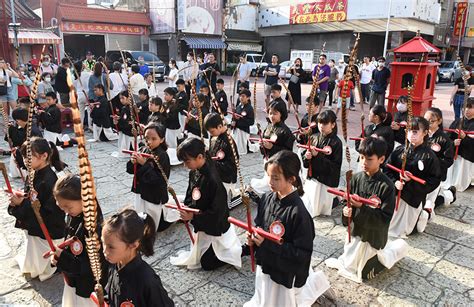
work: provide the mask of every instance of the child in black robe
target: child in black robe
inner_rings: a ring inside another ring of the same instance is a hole
[[[205,117],[209,112],[209,99],[205,94],[199,93],[197,95],[197,99],[193,99],[193,107],[190,112],[191,115],[187,117],[186,121],[186,129],[188,133],[188,137],[192,137],[201,139],[201,135],[202,136],[207,147],[209,143],[208,137],[208,133],[204,127],[203,122]],[[201,118],[200,120],[199,115],[201,111]]]
[[[176,84],[177,90],[176,99],[178,103],[180,111],[178,116],[179,120],[180,127],[180,132],[183,133],[185,124],[185,120],[187,116],[185,112],[184,111],[189,109],[189,99],[187,93],[186,95],[186,90],[185,81],[182,79],[177,79]]]
[[[59,179],[56,183],[53,191],[57,204],[66,214],[65,240],[76,238],[72,243],[62,249],[58,248],[51,256],[51,261],[52,265],[60,269],[64,276],[64,287],[62,301],[62,306],[96,306],[90,298],[91,293],[94,291],[95,282],[86,246],[87,231],[84,226],[84,220],[81,193],[81,182],[79,176],[71,174],[67,174]],[[107,264],[103,256],[102,245],[100,248],[102,271],[102,278],[101,282],[104,287],[107,278]],[[97,207],[97,233],[100,236],[103,219],[100,207]]]
[[[177,141],[181,132],[181,127],[179,117],[179,113],[182,109],[181,108],[182,106],[176,101],[175,96],[175,89],[170,87],[164,89],[164,107],[166,110],[166,124],[165,122],[166,130],[166,143],[169,148],[176,149],[178,145]]]
[[[97,98],[95,102],[91,106],[91,116],[93,123],[93,137],[95,141],[106,141],[117,140],[118,138],[117,134],[113,132],[111,126],[112,122],[110,105],[105,94],[105,90],[103,85],[99,83],[94,86],[94,92]]]
[[[342,143],[337,134],[336,114],[331,110],[327,110],[320,113],[317,118],[319,132],[311,136],[311,145],[326,151],[324,152],[319,152],[315,150],[304,150],[301,152],[304,167],[308,169],[305,175],[307,179],[304,184],[305,193],[304,202],[308,211],[312,217],[323,215],[331,215],[332,208],[335,201],[334,195],[327,192],[328,187],[337,187],[339,183],[342,160]]]
[[[227,115],[228,103],[227,95],[224,89],[224,80],[220,78],[216,82],[216,86],[217,90],[215,94],[215,98],[223,115],[225,116]],[[212,112],[219,113],[218,109],[213,105],[212,106]]]
[[[394,117],[391,125],[394,135],[394,140],[400,145],[404,145],[405,141],[405,135],[406,131],[405,127],[407,123],[408,114],[407,109],[407,96],[400,96],[396,106],[397,112],[394,113]]]
[[[46,94],[46,102],[48,106],[45,110],[38,110],[40,120],[43,125],[44,129],[44,138],[48,141],[58,144],[58,142],[62,142],[61,113],[60,109],[57,106],[57,100],[55,92],[50,92]]]
[[[454,197],[455,190],[448,188],[446,191],[443,187],[444,183],[447,177],[447,172],[453,163],[454,151],[454,146],[453,142],[443,130],[443,118],[442,111],[438,108],[431,107],[427,110],[424,117],[429,123],[429,130],[427,144],[436,155],[439,161],[440,171],[440,179],[441,183],[431,192],[427,196],[422,213],[421,212],[417,227],[418,232],[423,232],[426,226],[428,221],[430,221],[434,218],[435,214],[434,210],[437,197],[439,194]]]
[[[271,191],[264,194],[258,205],[257,215],[255,219],[255,226],[282,238],[284,243],[280,245],[264,238],[258,234],[247,233],[247,245],[254,246],[257,267],[255,281],[255,292],[251,300],[243,306],[311,306],[316,300],[320,296],[330,288],[329,282],[322,271],[314,272],[310,265],[315,235],[314,224],[301,199],[302,194],[304,193],[301,180],[299,176],[300,162],[296,154],[287,150],[282,150],[271,157],[265,165],[265,170],[270,179],[269,184]]]
[[[220,114],[216,113],[212,113],[207,115],[204,121],[204,126],[211,136],[209,149],[209,153],[216,166],[217,170],[227,192],[229,204],[232,198],[235,187],[235,183],[237,182],[237,168],[232,149],[232,147],[229,141],[227,126],[223,122]],[[236,145],[232,138],[237,157],[239,158]]]
[[[166,113],[164,109],[163,102],[161,98],[157,96],[157,97],[152,98],[149,103],[149,106],[150,114],[148,118],[147,124],[151,123],[155,123],[165,125],[166,123]]]
[[[474,133],[473,135],[474,127],[474,98],[468,98],[463,124],[461,128],[464,131],[459,134],[452,132],[449,135],[454,142],[455,148],[458,147],[458,154],[454,162],[453,166],[449,169],[445,186],[455,188],[457,192],[462,192],[474,184]],[[460,119],[456,119],[450,126],[450,129],[459,129]]]
[[[118,134],[118,141],[117,145],[118,149],[117,157],[128,157],[127,154],[122,153],[122,150],[134,150],[134,136],[132,132],[132,117],[131,108],[128,91],[124,91],[119,94],[119,100],[122,106],[118,115],[115,115],[114,122],[117,125],[119,133]]]
[[[139,90],[139,102],[137,102],[137,106],[139,114],[139,120],[140,124],[146,125],[147,123],[148,118],[150,114],[149,105],[149,101],[150,99],[148,91],[146,88],[144,88]]]
[[[201,268],[205,270],[214,270],[228,263],[238,268],[241,268],[241,257],[242,249],[234,227],[228,223],[229,212],[226,192],[214,163],[205,150],[204,142],[195,138],[188,138],[178,146],[178,158],[190,169],[189,182],[183,205],[200,210],[200,214],[194,214],[183,210],[179,210],[182,221],[189,221],[192,225],[196,234],[194,235],[195,241],[189,252],[183,251],[179,252],[177,257],[171,257],[171,265],[186,266],[190,269]]]
[[[345,200],[342,216],[342,221],[345,226],[351,225],[350,242],[346,240],[343,254],[337,258],[326,259],[325,263],[329,267],[338,269],[339,274],[356,282],[361,282],[372,278],[386,268],[390,269],[397,262],[407,255],[408,246],[403,239],[388,241],[388,231],[390,222],[394,213],[395,205],[395,187],[391,180],[379,169],[384,162],[387,145],[382,139],[367,137],[361,143],[359,147],[360,158],[363,170],[352,177],[350,183],[350,193],[368,199],[376,201],[377,206],[365,204],[351,197],[351,206],[347,208]]]
[[[264,159],[264,163],[275,154],[282,150],[288,150],[292,151],[295,138],[290,129],[286,126],[285,121],[288,116],[286,105],[277,101],[272,101],[268,108],[268,113],[270,121],[262,135],[263,141],[260,145],[260,150]],[[262,194],[269,191],[268,183],[267,182],[268,178],[264,174],[264,177],[260,179],[252,178],[250,185],[257,194]]]
[[[162,307],[174,306],[173,301],[169,297],[167,292],[164,288],[160,279],[151,266],[142,259],[142,255],[151,257],[154,253],[153,247],[156,234],[156,227],[152,217],[145,213],[139,213],[130,209],[125,209],[117,213],[106,219],[103,226],[102,233],[103,250],[105,258],[110,264],[108,275],[108,280],[105,288],[106,300],[110,307],[132,306],[164,306]]]
[[[55,145],[42,138],[34,137],[31,140],[32,159],[31,164],[34,171],[33,187],[27,187],[27,179],[25,186],[25,192],[36,192],[40,205],[39,212],[52,239],[54,244],[57,245],[62,242],[64,235],[65,224],[64,220],[65,214],[56,204],[53,194],[53,189],[58,177],[52,167],[59,171],[64,170],[65,164],[59,159],[59,154]],[[51,249],[41,229],[33,210],[33,205],[31,200],[22,196],[12,194],[10,200],[10,204],[8,208],[8,213],[16,218],[15,227],[26,230],[26,254],[21,254],[16,257],[22,274],[29,274],[31,278],[37,277],[42,281],[51,277],[57,269],[50,266],[50,262],[48,258],[44,259],[43,254]],[[26,157],[26,144],[22,148],[22,154]],[[35,191],[27,191],[31,188]]]
[[[429,124],[427,120],[421,117],[415,117],[407,124],[409,145],[406,161],[405,174],[404,177],[398,172],[387,167],[385,171],[388,177],[395,183],[395,187],[401,192],[401,197],[398,208],[395,212],[390,223],[389,234],[390,237],[399,237],[404,238],[415,230],[415,227],[426,200],[427,195],[435,189],[440,183],[440,170],[439,161],[434,152],[428,147],[427,142],[429,128]],[[386,163],[402,169],[402,157],[405,149],[403,144],[394,150]],[[422,184],[410,178],[406,173],[407,172],[427,182]]]
[[[255,114],[252,106],[250,102],[251,93],[247,88],[239,93],[239,103],[234,111],[235,113],[232,118],[231,126],[233,130],[233,137],[237,145],[239,155],[243,155],[248,153],[248,143],[250,136],[250,126],[254,125],[255,121]]]
[[[127,173],[135,175],[132,187],[132,191],[135,195],[134,207],[137,212],[144,212],[148,214],[152,217],[160,231],[165,229],[173,222],[177,221],[179,217],[176,213],[164,206],[168,201],[167,183],[156,163],[154,159],[144,157],[138,153],[134,153],[127,165]],[[166,129],[163,125],[156,123],[151,123],[145,128],[144,137],[147,145],[140,148],[139,152],[156,156],[167,178],[170,176],[170,160],[167,152],[167,146],[165,142],[165,134]],[[135,164],[136,166],[136,174],[135,171]]]

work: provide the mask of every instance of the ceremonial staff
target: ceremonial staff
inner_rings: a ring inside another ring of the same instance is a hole
[[[280,81],[283,86],[285,89],[288,95],[288,100],[291,108],[292,105],[294,112],[295,117],[298,127],[298,129],[301,129],[301,123],[299,119],[297,110],[291,92],[287,86],[283,78],[280,78]],[[312,120],[308,118],[308,125],[310,125],[311,121]]]
[[[73,85],[71,72],[69,69],[67,77],[67,81],[70,91],[70,101],[73,119],[73,126],[77,142],[79,170],[81,185],[81,194],[84,224],[86,231],[85,239],[86,243],[86,248],[95,282],[94,290],[97,296],[99,306],[104,306],[104,294],[102,286],[100,282],[102,277],[102,268],[100,258],[100,252],[101,244],[99,239],[98,226],[98,205],[96,196],[96,189],[91,165],[86,147],[86,143],[77,100],[77,94]]]
[[[345,153],[346,159],[348,163],[349,168],[345,175],[346,179],[346,193],[345,197],[347,202],[347,207],[351,208],[350,182],[352,177],[353,172],[351,168],[351,158],[350,151],[348,143],[348,136],[347,132],[348,124],[347,110],[346,99],[349,82],[352,75],[352,71],[355,59],[357,55],[359,41],[360,39],[360,33],[358,33],[353,47],[350,54],[349,63],[347,71],[344,77],[344,83],[341,89],[341,101],[342,99],[341,108],[341,117],[343,137],[345,144]],[[351,242],[351,222],[352,218],[350,215],[348,218],[348,241]]]
[[[468,80],[471,76],[466,75],[467,70],[465,66],[458,53],[457,55],[457,59],[461,67],[464,86],[464,91],[463,106],[460,120],[459,121],[458,127],[457,138],[460,139],[461,137],[461,132],[463,128],[464,122],[465,113],[470,92],[468,90],[469,86]],[[456,161],[458,154],[459,149],[459,145],[458,144],[455,149],[454,161],[455,159]]]
[[[400,174],[400,180],[403,184],[403,178],[406,174],[405,173],[405,169],[406,167],[408,150],[410,149],[410,143],[408,139],[408,132],[410,129],[410,124],[413,118],[413,91],[415,86],[416,86],[419,73],[424,57],[424,52],[421,56],[419,65],[417,70],[412,84],[408,83],[407,86],[407,124],[405,132],[405,146],[404,150],[402,154],[402,162]],[[398,210],[401,197],[401,190],[398,191],[395,210]]]
[[[200,134],[201,140],[204,144],[203,128],[203,124],[202,111],[197,95],[196,86],[196,80],[192,80],[192,87],[191,92],[193,96],[193,101],[195,102],[198,113],[198,119],[200,130]],[[195,63],[197,64],[197,57],[194,49],[193,51],[193,55]],[[209,87],[211,90],[211,85],[209,82]],[[207,78],[206,74],[204,72],[204,76]]]
[[[317,91],[317,89],[319,86],[318,82],[320,69],[319,63],[318,62],[316,69],[315,76],[314,76],[309,98],[308,121],[310,124],[313,114],[314,110],[313,109],[313,104]],[[308,132],[308,141],[307,146],[311,146],[312,140],[312,131],[311,128]],[[312,166],[310,162],[308,168],[307,176],[310,177],[312,176]],[[322,46],[320,54],[318,58],[324,53],[326,42],[324,42]],[[319,109],[321,110],[322,101],[321,103],[320,101],[320,105]]]
[[[112,99],[110,89],[110,74],[108,69],[106,65],[102,62],[100,62],[106,74],[106,79],[107,93],[109,105],[110,109],[111,107],[112,117],[115,118],[116,118],[116,114],[115,109],[112,103]],[[118,129],[118,125],[117,122],[115,125],[117,135],[119,133]]]
[[[263,60],[266,54],[266,52],[265,51],[261,58],[260,62],[256,70],[254,81],[253,92],[254,111],[255,116],[255,120],[257,120],[257,97],[256,99],[257,88],[258,74],[263,62]],[[266,106],[265,110],[266,110],[268,106]],[[265,78],[266,80],[266,75]]]

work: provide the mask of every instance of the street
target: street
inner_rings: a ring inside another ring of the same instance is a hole
[[[407,241],[410,247],[408,256],[387,271],[368,282],[358,284],[343,278],[324,265],[324,260],[341,255],[347,233],[340,220],[342,208],[337,206],[330,217],[319,217],[314,219],[316,234],[311,266],[316,270],[322,270],[327,275],[336,294],[336,305],[474,305],[474,210],[473,206],[474,189],[470,188],[465,193],[458,193],[456,202],[450,206],[437,210],[435,219],[427,227],[425,233],[410,236]],[[254,275],[250,270],[250,257],[244,257],[241,270],[228,266],[211,272],[199,270],[193,271],[171,265],[169,258],[181,250],[189,248],[189,240],[183,224],[179,223],[158,234],[155,246],[155,255],[144,259],[154,268],[174,302],[180,306],[239,306],[250,299],[254,291]],[[4,192],[0,192],[0,288],[0,305],[60,306],[64,281],[59,273],[43,283],[36,279],[27,281],[20,273],[14,258],[24,244],[25,237],[21,231],[14,228],[14,218],[7,213],[8,199]],[[98,200],[106,217],[123,207],[132,204],[133,196],[130,192],[133,177],[125,172],[126,159],[118,159],[110,156],[117,148],[116,142],[105,143],[101,142],[87,144],[97,188]],[[445,128],[453,119],[453,110],[448,104],[453,85],[441,82],[436,88],[434,106],[442,108],[445,119]],[[246,185],[253,178],[263,176],[262,158],[260,154],[249,154],[241,159],[243,175]],[[188,171],[181,165],[171,169],[170,183],[178,194],[185,194],[188,180]],[[360,106],[356,105],[357,111],[349,111],[349,136],[358,136],[360,132]],[[77,172],[77,147],[60,151],[61,157],[73,172]],[[257,88],[258,120],[264,125],[264,111],[263,84],[260,77]],[[245,220],[245,209],[241,206],[231,210],[231,215],[240,219]],[[302,85],[302,98],[307,98],[311,87],[310,83]],[[297,127],[293,111],[288,117],[287,126]],[[351,141],[352,169],[356,168],[356,154]],[[157,91],[160,97],[168,83],[157,83]],[[230,77],[224,77],[226,92],[230,89]],[[2,131],[1,149],[7,147]],[[20,189],[21,181],[14,180],[13,186]],[[341,174],[349,168],[344,160]],[[244,233],[240,228],[238,232],[243,243]],[[365,105],[366,123],[369,105]],[[304,106],[300,110],[300,119],[303,115]],[[8,160],[3,156],[3,161],[8,165]],[[250,87],[252,92],[253,80]]]

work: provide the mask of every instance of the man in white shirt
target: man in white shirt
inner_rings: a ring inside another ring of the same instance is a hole
[[[187,56],[187,60],[184,65],[183,72],[183,78],[185,82],[186,94],[187,92],[188,97],[190,97],[191,87],[192,82],[196,82],[196,79],[199,71],[199,67],[197,63],[194,60],[194,54],[190,51]]]
[[[370,60],[369,56],[364,56],[363,63],[360,70],[360,80],[362,96],[364,103],[368,103],[370,96],[370,84],[372,77],[372,73],[375,68],[376,68],[370,61]]]
[[[343,59],[339,59],[338,64],[335,68],[337,69],[338,73],[338,79],[337,81],[344,79],[344,73],[346,65]]]
[[[239,56],[239,58],[240,62],[238,68],[238,78],[237,89],[240,88],[240,83],[246,83],[248,87],[249,85],[249,80],[251,73],[251,67],[250,63],[247,62],[246,58],[247,57],[243,54]]]
[[[140,68],[138,65],[134,64],[131,67],[131,69],[133,74],[130,78],[130,85],[133,96],[135,102],[139,102],[138,94],[139,96],[139,90],[146,88],[147,88],[146,83],[143,76],[140,73]]]

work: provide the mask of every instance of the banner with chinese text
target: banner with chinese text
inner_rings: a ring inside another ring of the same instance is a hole
[[[105,24],[95,23],[84,23],[68,22],[64,22],[61,27],[63,32],[72,32],[95,33],[110,33],[119,34],[142,35],[146,35],[146,28],[141,26],[133,26]]]
[[[300,24],[319,23],[328,22],[343,21],[347,19],[347,0],[319,0],[308,3],[299,4],[290,6],[290,24]]]
[[[468,3],[466,2],[459,2],[458,4],[457,2],[457,7],[455,21],[453,34],[458,37],[464,35],[465,29],[465,25],[467,17],[467,11]]]

